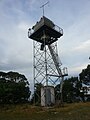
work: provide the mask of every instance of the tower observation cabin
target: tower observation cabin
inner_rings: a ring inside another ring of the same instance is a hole
[[[35,24],[32,28],[33,29],[29,29],[28,33],[28,37],[38,42],[42,43],[42,46],[47,45],[49,45],[58,40],[58,38],[60,38],[63,34],[63,29],[62,29],[58,26],[56,25],[50,20],[44,16],[42,17],[41,17],[40,21]]]

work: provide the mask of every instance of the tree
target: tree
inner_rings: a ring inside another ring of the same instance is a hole
[[[69,78],[64,81],[62,93],[63,95],[63,101],[66,102],[72,102],[76,101],[76,99],[80,94],[80,90],[81,84],[79,80],[78,81],[78,77],[73,77]],[[56,99],[60,99],[60,91],[59,93],[60,84],[59,84],[55,87],[55,91]]]
[[[25,76],[16,72],[10,72],[6,73],[4,72],[0,72],[0,103],[19,103],[28,101],[29,96],[30,98],[30,93],[29,84]]]
[[[90,65],[88,65],[86,69],[83,69],[81,73],[79,75],[81,82],[85,83],[86,84],[90,83]]]
[[[81,73],[79,75],[81,83],[83,83],[87,85],[85,86],[89,85],[90,87],[90,65],[88,65],[86,69],[83,69]],[[82,87],[82,89],[81,96],[83,101],[85,101],[85,93],[87,93],[88,88],[86,87]],[[90,95],[86,96],[88,98],[86,99],[90,99],[89,96],[90,98]]]
[[[40,105],[41,99],[41,87],[44,86],[40,83],[36,83],[35,86],[35,90],[31,100],[31,103],[34,103],[38,105],[39,103]]]

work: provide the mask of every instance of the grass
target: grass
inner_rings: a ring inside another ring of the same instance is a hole
[[[81,103],[67,104],[63,106],[65,107],[60,107],[48,108],[38,107],[32,106],[28,104],[20,105],[7,105],[3,107],[1,105],[0,110],[0,120],[90,120],[90,102],[86,102],[88,103]]]

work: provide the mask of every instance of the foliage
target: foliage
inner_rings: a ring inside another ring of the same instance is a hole
[[[79,75],[81,83],[83,83],[90,86],[90,65],[88,65],[86,69],[83,69],[81,73]],[[82,87],[81,98],[82,96],[83,101],[89,100],[90,102],[90,95],[85,95],[87,92],[87,90],[90,90],[86,87]]]
[[[78,98],[80,94],[80,90],[81,84],[79,80],[78,81],[78,77],[73,77],[66,79],[63,84],[63,92],[62,90],[63,97],[63,101],[66,102],[73,102]],[[58,96],[60,100],[60,91],[59,93],[60,84],[59,84],[55,87],[55,91],[56,99],[58,99]]]
[[[3,104],[8,103],[19,103],[23,102],[28,101],[29,96],[30,98],[30,93],[29,84],[25,76],[16,72],[10,72],[6,73],[4,72],[0,72],[0,101],[1,105],[3,102]]]
[[[36,85],[35,83],[35,90],[31,100],[31,103],[39,104],[41,100],[41,90],[42,84],[41,83],[37,83]]]
[[[73,77],[69,78],[69,79],[64,81],[63,90],[63,97],[64,101],[71,102],[75,102],[80,95],[80,91],[81,85],[80,80],[79,82],[78,77]]]
[[[89,64],[85,70],[84,68],[80,74],[79,73],[80,79],[81,81],[86,84],[90,83],[90,66]]]

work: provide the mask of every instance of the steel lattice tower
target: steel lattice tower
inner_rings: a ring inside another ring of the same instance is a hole
[[[40,19],[40,21],[35,24],[36,25],[31,28],[33,29],[29,29],[28,33],[28,37],[34,40],[33,43],[33,66],[34,86],[34,102],[40,103],[41,101],[41,104],[44,104],[43,106],[47,106],[52,104],[50,103],[55,103],[55,99],[53,97],[53,100],[49,100],[52,98],[49,96],[55,96],[55,94],[53,90],[52,89],[53,87],[54,89],[57,84],[60,84],[60,89],[58,90],[61,94],[62,92],[62,88],[64,76],[68,75],[66,69],[61,70],[61,65],[62,65],[58,55],[57,46],[57,42],[58,38],[59,38],[63,35],[63,31],[60,27],[56,26],[53,22],[44,16]],[[38,88],[39,91],[36,91],[37,87],[38,84],[40,88]],[[40,89],[43,88],[42,90],[45,92],[40,91]],[[61,97],[60,100],[62,97],[62,93],[61,95],[60,93]],[[50,92],[51,91],[53,92]],[[43,98],[44,97],[46,98]],[[45,104],[44,103],[45,101]]]

